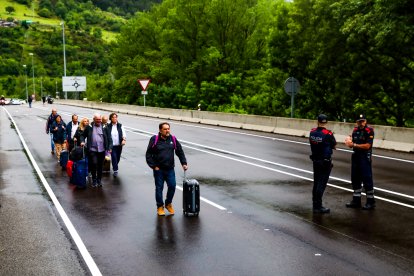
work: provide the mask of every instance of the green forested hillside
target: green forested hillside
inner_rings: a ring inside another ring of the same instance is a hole
[[[284,81],[291,75],[301,82],[301,92],[295,99],[295,115],[302,118],[314,118],[322,111],[335,120],[353,121],[356,113],[365,112],[371,123],[410,126],[414,125],[414,7],[409,0],[382,1],[338,0],[296,0],[292,1],[276,0],[222,0],[166,0],[149,12],[136,14],[124,28],[114,52],[115,87],[112,99],[123,99],[128,102],[142,102],[137,93],[131,95],[126,92],[140,90],[128,80],[145,77],[153,79],[147,101],[150,105],[194,108],[201,102],[201,109],[281,116],[290,116],[290,98],[283,90]]]
[[[62,28],[56,23],[65,20],[67,46],[67,75],[87,75],[88,84],[87,99],[143,105],[143,100],[137,79],[150,78],[151,82],[146,100],[147,105],[164,107],[196,109],[199,103],[203,110],[282,116],[290,116],[290,98],[283,90],[284,81],[291,75],[301,82],[301,92],[295,98],[295,117],[314,118],[321,112],[328,114],[333,120],[352,121],[357,113],[365,112],[372,123],[414,127],[414,7],[409,0],[382,1],[336,0],[293,0],[221,0],[108,1],[40,0],[34,2],[36,18],[55,20],[52,24],[36,24],[10,29],[0,28],[0,88],[3,93],[24,95],[24,63],[31,75],[31,58],[28,53],[33,52],[37,80],[42,76],[47,91],[55,91],[56,80],[59,88],[63,69],[62,46]],[[103,34],[109,31],[114,34],[111,41],[103,39]],[[0,10],[2,19],[9,17],[5,11]],[[15,2],[0,0],[1,4]]]

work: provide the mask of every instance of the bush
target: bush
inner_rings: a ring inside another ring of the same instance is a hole
[[[46,18],[50,18],[52,16],[52,12],[46,8],[41,9],[38,13],[39,15],[40,16]]]

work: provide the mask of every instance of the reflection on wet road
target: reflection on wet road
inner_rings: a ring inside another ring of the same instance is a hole
[[[202,201],[200,217],[186,218],[181,213],[181,192],[177,189],[174,201],[176,216],[157,217],[152,173],[145,163],[144,156],[150,134],[156,132],[160,120],[119,114],[119,120],[128,130],[128,140],[120,164],[119,176],[105,175],[102,189],[75,190],[69,183],[64,171],[60,170],[49,150],[48,136],[44,134],[44,123],[36,118],[46,119],[49,109],[38,106],[30,111],[13,106],[10,110],[44,176],[61,203],[102,273],[106,275],[170,274],[189,275],[225,274],[234,275],[313,275],[321,272],[325,275],[401,275],[414,273],[414,209],[385,201],[378,201],[378,208],[372,212],[346,209],[344,205],[351,197],[349,180],[350,176],[350,154],[346,151],[335,151],[334,156],[335,165],[330,183],[336,186],[328,187],[323,202],[332,209],[330,215],[314,215],[311,211],[311,166],[308,147],[303,138],[292,138],[269,134],[217,131],[186,123],[171,122],[171,130],[183,144],[189,164],[189,177],[198,179],[203,197],[212,202]],[[379,188],[409,195],[406,197],[379,191],[379,196],[414,206],[412,187],[414,180],[412,173],[413,163],[376,157],[374,161],[374,179]],[[58,110],[67,122],[72,112],[91,118],[95,110],[57,105]],[[392,156],[412,161],[414,155],[375,150],[377,155]],[[177,184],[181,183],[183,176],[182,170],[176,166]],[[220,210],[213,203],[226,207]],[[285,140],[293,140],[299,143],[291,143]]]

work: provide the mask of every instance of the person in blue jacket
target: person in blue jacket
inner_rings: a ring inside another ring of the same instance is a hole
[[[52,133],[53,137],[53,141],[55,146],[56,154],[59,163],[60,157],[60,153],[61,155],[62,150],[66,148],[66,125],[63,121],[60,115],[57,115],[56,119],[55,120],[52,124],[50,129],[50,133]]]
[[[312,193],[313,209],[313,213],[329,213],[331,209],[323,207],[322,202],[322,197],[326,188],[333,165],[331,156],[336,146],[336,140],[332,132],[326,128],[328,120],[327,115],[321,114],[317,118],[318,122],[318,126],[310,131],[309,140],[312,153],[310,157],[313,162],[314,177],[314,181]]]

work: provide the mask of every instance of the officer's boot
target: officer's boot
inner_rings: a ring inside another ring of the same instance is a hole
[[[346,207],[349,208],[361,208],[361,197],[359,196],[353,196],[352,202],[351,200],[349,203],[346,203]]]
[[[361,208],[364,210],[371,210],[375,208],[375,201],[374,196],[374,192],[373,190],[371,191],[367,191],[367,200],[366,204]]]

